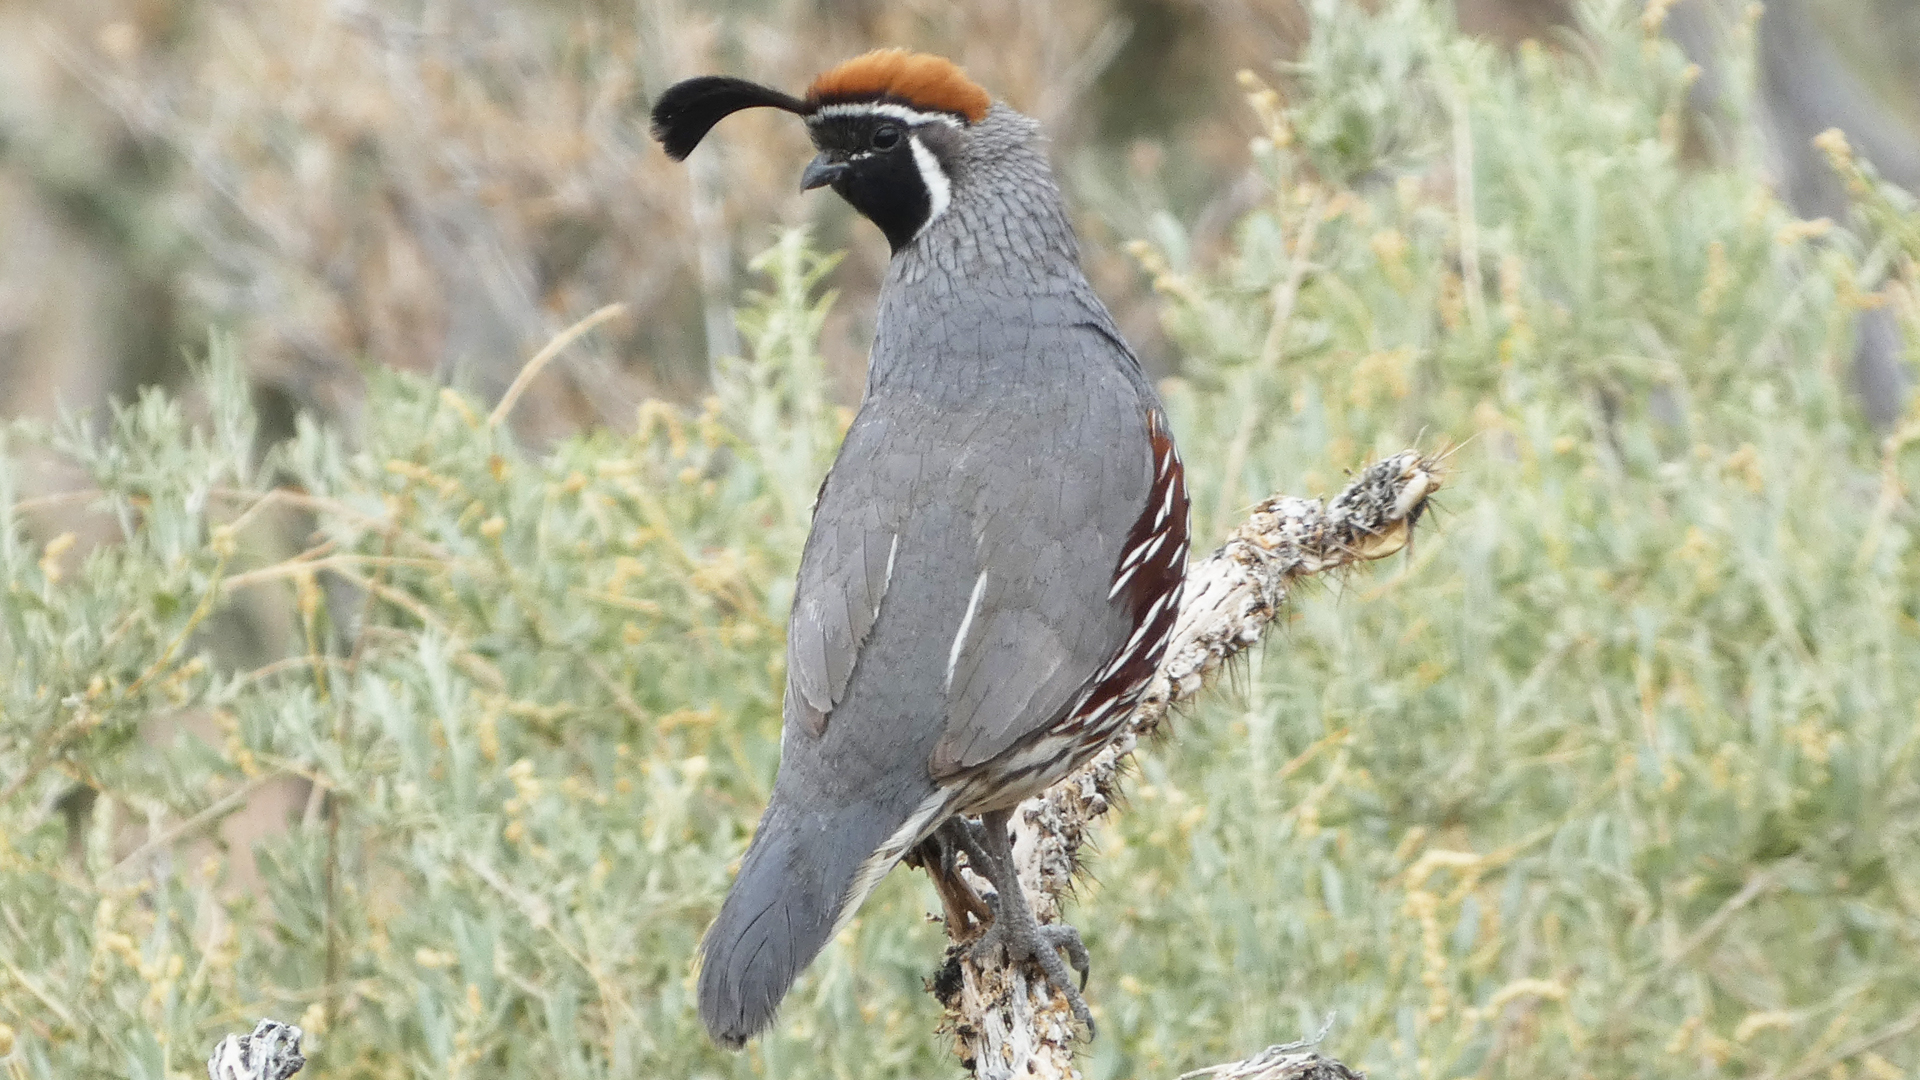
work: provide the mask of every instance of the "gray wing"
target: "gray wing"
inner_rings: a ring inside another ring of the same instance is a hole
[[[1132,619],[1109,595],[1123,542],[1145,504],[1152,476],[1144,416],[1112,416],[1095,446],[1060,447],[1062,461],[994,461],[987,468],[1001,474],[1025,469],[1026,497],[1017,504],[982,508],[980,553],[969,606],[952,632],[946,654],[946,726],[929,764],[935,778],[962,772],[990,760],[1063,714],[1132,630]]]
[[[906,505],[903,497],[887,498],[890,491],[903,495],[900,472],[869,456],[885,438],[870,424],[850,431],[839,461],[863,461],[862,465],[843,468],[839,462],[822,486],[812,529],[803,555],[789,624],[786,711],[788,723],[797,723],[816,736],[824,731],[828,716],[844,698],[857,659],[878,615],[899,554],[898,508]]]
[[[876,753],[883,744],[920,757],[935,781],[985,762],[1060,715],[1131,632],[1131,619],[1109,595],[1121,547],[1144,506],[1151,483],[1152,455],[1145,420],[1152,392],[1137,375],[1110,361],[1069,365],[1076,374],[1012,389],[1004,400],[961,399],[914,392],[867,403],[822,490],[801,568],[789,630],[787,722],[819,737],[830,727],[849,744]],[[1081,326],[1058,344],[1078,350],[1111,350],[1109,339]]]

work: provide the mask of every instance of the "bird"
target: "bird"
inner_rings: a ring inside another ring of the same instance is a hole
[[[1092,1038],[1095,1031],[1083,993],[1090,963],[1078,932],[1066,924],[1039,925],[1017,878],[1009,829],[1015,807],[1082,766],[1115,738],[1152,679],[1175,627],[1189,551],[1187,487],[1167,415],[1148,375],[1083,273],[1076,239],[1035,121],[994,99],[950,59],[889,48],[851,58],[819,75],[800,97],[731,76],[704,76],[675,83],[656,100],[650,130],[669,156],[683,161],[722,118],[742,109],[766,106],[802,117],[817,154],[801,172],[802,191],[828,187],[883,233],[892,250],[879,298],[863,399],[816,499],[788,623],[781,756],[768,805],[701,947],[697,1008],[715,1045],[736,1050],[769,1027],[794,980],[849,921],[880,879],[904,859],[928,867],[948,905],[988,916],[974,953],[1035,962]],[[985,901],[957,876],[960,855],[993,889]]]

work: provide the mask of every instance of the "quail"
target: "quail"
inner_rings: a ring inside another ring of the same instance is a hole
[[[711,76],[676,83],[655,103],[651,130],[670,156],[683,160],[721,119],[742,108],[771,107],[801,116],[818,153],[801,175],[802,190],[829,187],[882,231],[891,246],[861,405],[818,495],[789,620],[781,759],[768,806],[702,949],[697,1002],[714,1042],[735,1050],[766,1028],[791,985],[893,866],[908,858],[932,870],[948,905],[992,917],[975,949],[1004,949],[1015,962],[1035,961],[1092,1034],[1092,1018],[1066,967],[1086,977],[1087,953],[1071,926],[1037,924],[1016,875],[1008,827],[1014,806],[1071,773],[1115,737],[1155,671],[1174,627],[1188,555],[1188,503],[1181,462],[1155,389],[1082,272],[1074,234],[1032,120],[997,101],[943,57],[894,49],[867,53],[826,71],[799,97],[740,79]],[[990,907],[956,875],[960,853],[993,887]]]

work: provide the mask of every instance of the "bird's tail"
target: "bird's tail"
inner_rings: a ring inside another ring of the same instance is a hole
[[[735,1050],[767,1027],[790,986],[905,851],[935,825],[945,805],[939,793],[903,810],[867,804],[821,811],[795,811],[776,800],[764,816],[720,912],[702,941],[699,998],[700,1015],[716,1045]]]

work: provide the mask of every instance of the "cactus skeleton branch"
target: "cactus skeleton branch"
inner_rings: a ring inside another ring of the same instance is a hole
[[[215,1048],[208,1061],[209,1080],[287,1080],[303,1068],[306,1061],[299,1048],[304,1032],[297,1026],[263,1018],[250,1035],[227,1035]]]
[[[1430,496],[1440,488],[1445,470],[1440,460],[1408,450],[1368,466],[1332,502],[1281,495],[1257,505],[1220,548],[1188,569],[1179,621],[1155,679],[1120,737],[1084,768],[1015,810],[1014,848],[1023,886],[1036,914],[1044,923],[1057,920],[1090,828],[1115,802],[1126,762],[1143,737],[1155,731],[1172,706],[1197,696],[1211,671],[1259,641],[1278,615],[1295,581],[1394,554],[1406,546]],[[957,1056],[981,1080],[1078,1078],[1072,1059],[1075,1034],[1068,1002],[1035,970],[1006,964],[999,955],[976,959],[964,943],[955,942],[935,990],[947,1008],[944,1027],[955,1036]],[[1274,1054],[1278,1046],[1244,1061],[1190,1074],[1247,1080],[1326,1080],[1354,1075],[1343,1066],[1311,1053]]]

